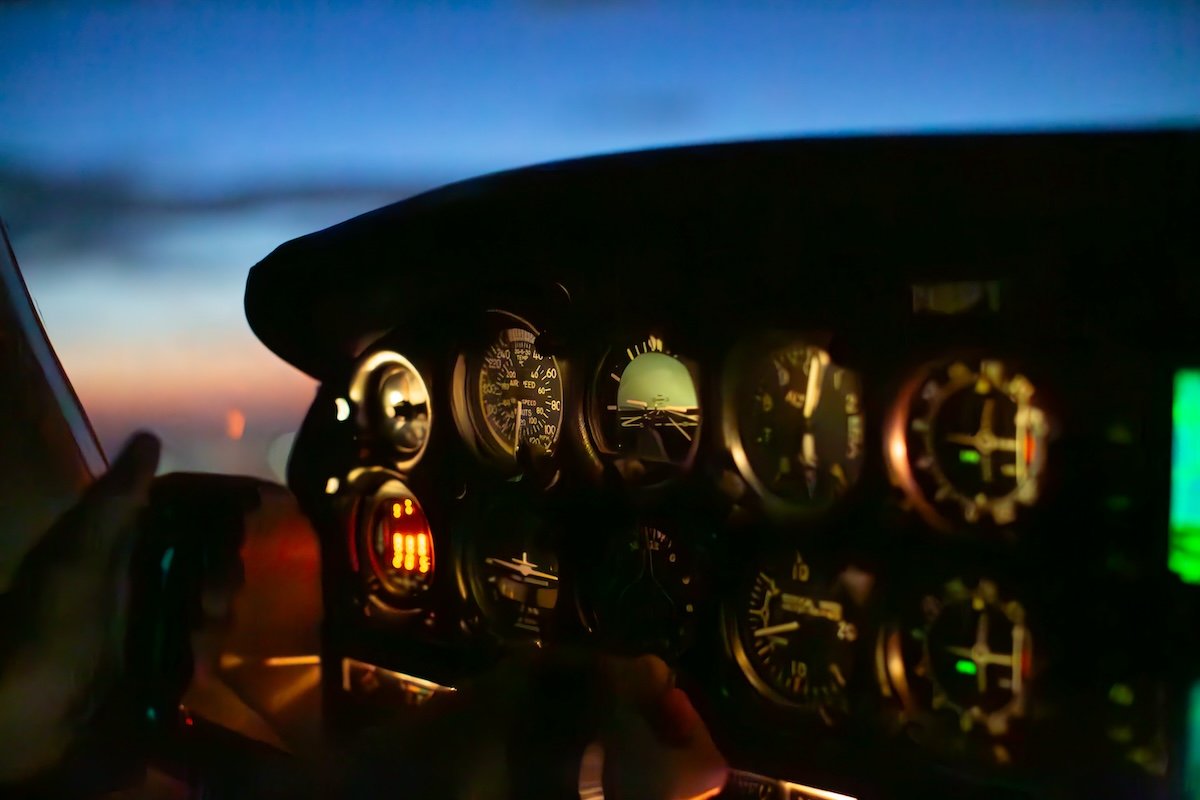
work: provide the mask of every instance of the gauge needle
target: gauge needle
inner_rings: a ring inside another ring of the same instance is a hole
[[[523,552],[521,560],[507,561],[490,557],[486,558],[485,562],[494,565],[504,567],[513,571],[517,572],[523,576],[531,576],[553,581],[557,581],[558,577],[554,575],[538,571],[533,563],[528,561]]]
[[[685,431],[675,419],[668,417],[669,423],[677,429],[689,442],[692,441],[692,437]]]
[[[520,432],[522,416],[522,407],[523,401],[518,398],[516,409],[514,443],[514,449],[519,448],[520,438]]]
[[[829,356],[822,351],[814,352],[809,363],[807,387],[803,412],[806,419],[812,417],[820,401],[820,394],[824,370],[829,360]]]
[[[795,631],[799,629],[800,623],[796,619],[792,621],[772,626],[765,627],[754,631],[754,637],[757,638]]]
[[[988,651],[980,652],[973,648],[949,646],[944,649],[952,655],[969,660],[981,665],[987,665],[991,664],[1003,666],[1012,666],[1014,660],[1012,654],[999,654]]]

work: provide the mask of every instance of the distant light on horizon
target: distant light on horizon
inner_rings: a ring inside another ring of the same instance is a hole
[[[231,409],[227,412],[226,421],[226,433],[229,439],[236,441],[241,440],[245,431],[246,419],[244,414],[239,409]]]
[[[1157,125],[1200,120],[1200,5],[1066,0],[1051,4],[990,0],[966,6],[949,0],[882,4],[868,0],[755,7],[719,0],[687,8],[653,3],[394,6],[374,3],[289,9],[253,0],[235,7],[123,2],[76,8],[54,3],[0,3],[0,211],[51,339],[107,449],[141,427],[162,433],[165,461],[187,469],[232,470],[283,479],[276,442],[299,425],[315,384],[262,347],[244,321],[242,297],[248,269],[283,242],[437,185],[487,172],[575,156],[678,144],[801,135]],[[226,414],[233,407],[249,421],[235,440]]]

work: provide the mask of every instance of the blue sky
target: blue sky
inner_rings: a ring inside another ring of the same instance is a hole
[[[478,173],[562,157],[683,142],[819,133],[1092,127],[1200,122],[1200,3],[1052,1],[703,3],[530,0],[518,3],[325,3],[294,10],[293,4],[164,2],[85,4],[22,2],[0,4],[0,208],[59,353],[110,448],[141,421],[165,433],[172,465],[269,473],[262,452],[296,425],[312,386],[256,344],[241,317],[241,291],[247,269],[279,242],[434,185]],[[224,417],[234,406],[247,412],[245,440],[225,442]]]

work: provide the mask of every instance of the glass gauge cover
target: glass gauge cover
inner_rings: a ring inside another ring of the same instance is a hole
[[[539,352],[535,343],[539,332],[525,321],[504,312],[492,312],[502,326],[483,352],[473,373],[473,395],[481,423],[480,432],[493,449],[512,456],[520,444],[546,453],[554,451],[562,429],[564,396],[561,373],[557,360]]]
[[[780,705],[817,710],[825,721],[832,724],[847,705],[846,688],[854,677],[863,635],[864,609],[873,587],[873,577],[854,567],[827,572],[812,564],[798,550],[785,557],[762,564],[735,615],[733,653],[749,681],[764,697]]]
[[[559,599],[559,562],[550,529],[536,513],[515,502],[490,502],[481,514],[462,529],[472,537],[466,543],[459,586],[477,608],[485,628],[501,639],[524,639],[541,640],[550,628]]]
[[[415,464],[423,452],[428,440],[432,419],[432,406],[426,384],[419,371],[406,357],[392,351],[380,350],[367,355],[359,365],[349,387],[349,396],[359,409],[359,423],[372,434],[385,441],[393,448],[398,458],[398,466],[405,468]]]
[[[628,529],[625,535],[615,537],[598,574],[593,596],[587,604],[586,621],[607,644],[621,651],[637,653],[654,653],[666,658],[677,656],[687,649],[695,636],[697,616],[702,599],[700,572],[693,550],[659,528],[648,525],[639,525]]]
[[[885,671],[886,685],[911,712],[927,711],[957,718],[957,727],[964,732],[981,729],[996,737],[1008,733],[1012,719],[1025,716],[1033,670],[1033,644],[1022,603],[1002,597],[994,581],[982,580],[972,587],[958,579],[948,582],[940,593],[923,596],[918,614],[914,614],[907,625],[894,625],[880,636],[880,662]]]
[[[891,475],[928,522],[945,529],[956,521],[971,524],[986,522],[1002,527],[1016,520],[1020,508],[1034,505],[1039,500],[1047,450],[1048,421],[1036,398],[1036,388],[1027,378],[1001,360],[985,359],[977,361],[957,360],[928,370],[910,385],[901,406],[889,422],[887,448]]]
[[[652,335],[634,345],[613,350],[597,377],[594,394],[593,425],[601,449],[614,455],[648,464],[683,465],[690,462],[698,443],[701,415],[699,393],[693,368],[668,350],[662,339]]]
[[[777,497],[793,507],[817,509],[828,505],[855,483],[862,469],[864,430],[858,374],[833,364],[827,351],[798,339],[782,346],[741,355],[745,366],[738,370],[739,378],[733,386],[736,432],[732,453],[744,478],[763,495]]]
[[[392,363],[380,370],[378,396],[382,430],[385,436],[401,454],[411,456],[419,453],[424,446],[429,432],[430,406],[428,393],[424,382],[416,372],[402,364]]]
[[[400,481],[392,480],[382,485],[373,496],[363,501],[358,534],[358,553],[360,564],[369,567],[369,585],[375,589],[374,595],[390,605],[403,608],[414,606],[432,585],[435,572],[434,538],[427,518],[417,498]]]

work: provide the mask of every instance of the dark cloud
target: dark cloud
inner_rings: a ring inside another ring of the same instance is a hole
[[[625,92],[598,92],[581,96],[567,105],[567,121],[576,126],[585,126],[601,132],[630,131],[641,133],[660,133],[693,127],[702,117],[703,105],[698,95],[684,90],[663,89]]]
[[[138,269],[143,246],[156,229],[179,222],[240,213],[249,214],[280,210],[318,226],[332,224],[347,217],[404,198],[436,185],[437,181],[363,180],[356,181],[320,180],[271,181],[257,185],[198,191],[183,186],[170,191],[146,189],[132,171],[116,169],[78,174],[38,170],[0,160],[0,215],[14,240],[19,256],[32,250],[43,267],[69,262],[72,257],[101,252]]]

